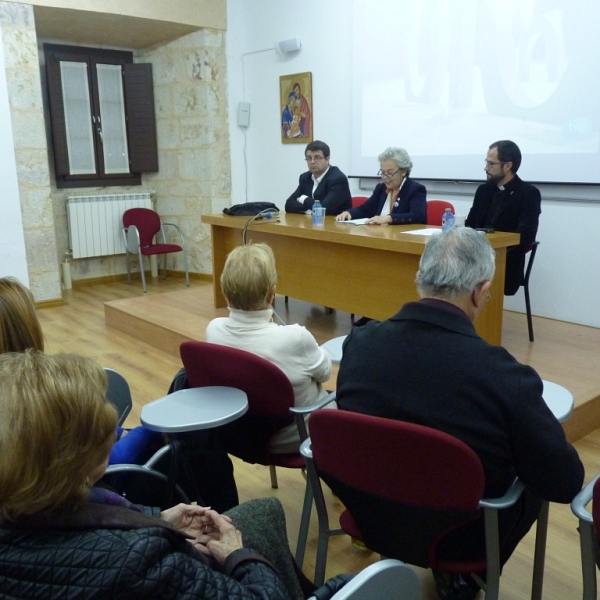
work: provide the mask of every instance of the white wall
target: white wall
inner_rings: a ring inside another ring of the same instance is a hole
[[[279,75],[311,71],[313,80],[314,138],[326,141],[331,147],[332,163],[349,175],[351,144],[351,41],[352,29],[350,0],[328,0],[306,11],[297,10],[297,5],[288,0],[228,0],[228,21],[227,44],[232,172],[232,203],[245,202],[244,136],[237,124],[237,103],[244,98],[251,103],[251,120],[246,132],[246,148],[249,201],[273,201],[282,208],[285,200],[296,187],[298,176],[305,168],[302,145],[283,145],[280,140]],[[585,197],[600,201],[600,193],[580,188],[542,189],[544,197],[538,237],[540,244],[530,286],[534,314],[566,321],[600,327],[600,312],[597,308],[600,291],[600,204],[595,202],[574,202],[559,198]],[[272,51],[250,54],[242,60],[241,54],[272,47],[277,41],[299,36],[303,48],[293,55],[281,56]],[[458,196],[432,190],[428,197],[447,199],[454,203],[459,213],[467,214],[472,195]],[[521,290],[517,296],[505,299],[505,308],[524,312],[524,302]],[[350,179],[352,191],[358,193],[358,181]],[[418,179],[418,163],[412,173]],[[482,163],[488,148],[482,148]],[[373,174],[379,165],[373,164]],[[384,61],[394,57],[380,57]],[[550,195],[558,199],[546,199]]]
[[[2,36],[2,30],[0,27],[0,182],[2,182],[2,190],[0,198],[0,219],[2,235],[0,237],[0,277],[11,276],[17,277],[22,283],[29,286],[28,274],[20,204],[10,111],[9,107]]]

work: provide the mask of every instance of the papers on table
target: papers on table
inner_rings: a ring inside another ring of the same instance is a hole
[[[344,224],[359,225],[363,225],[370,219],[366,218],[363,218],[359,219],[354,219],[343,221],[336,221],[339,223]]]
[[[433,228],[429,228],[425,229],[422,229],[406,231],[403,231],[403,233],[418,235],[429,236],[435,235],[441,233],[441,228],[437,229]]]

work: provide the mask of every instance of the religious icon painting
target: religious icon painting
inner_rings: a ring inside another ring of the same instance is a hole
[[[313,120],[312,97],[312,76],[310,72],[280,76],[280,107],[281,137],[282,143],[300,143],[304,144],[313,141],[313,132],[312,128]]]

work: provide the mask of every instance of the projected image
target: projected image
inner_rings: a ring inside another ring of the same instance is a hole
[[[355,0],[353,69],[354,115],[354,166],[361,175],[383,145],[410,146],[421,177],[447,179],[483,179],[481,161],[490,143],[500,139],[515,139],[524,153],[522,172],[532,180],[590,182],[600,180],[600,142],[597,101],[600,90],[600,80],[589,72],[600,56],[599,36],[593,31],[599,12],[596,3],[560,0],[507,0],[499,3],[483,0],[397,0],[374,2]]]

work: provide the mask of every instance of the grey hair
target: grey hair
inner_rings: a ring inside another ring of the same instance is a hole
[[[480,283],[493,280],[495,269],[495,253],[484,234],[467,227],[457,227],[431,237],[420,260],[420,269],[416,282],[418,291],[421,297],[435,297],[452,300],[474,291]]]
[[[389,147],[378,156],[378,161],[381,162],[385,160],[392,160],[397,164],[399,168],[407,171],[407,175],[409,175],[412,168],[413,164],[408,153],[404,148],[393,147]]]

